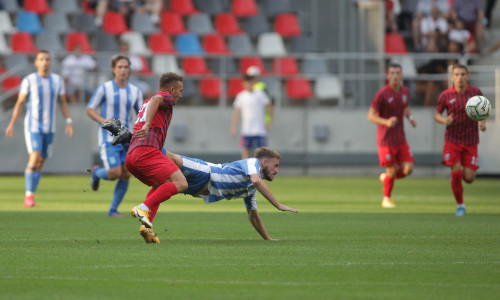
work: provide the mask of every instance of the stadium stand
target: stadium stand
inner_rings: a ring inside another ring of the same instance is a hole
[[[140,59],[142,64],[142,69],[140,71],[141,74],[149,76],[154,74],[152,70],[150,68],[148,64],[148,63],[147,59],[143,56],[139,56]]]
[[[192,0],[171,0],[170,3],[170,8],[172,12],[177,13],[184,16],[190,16],[188,15],[198,14],[199,12],[194,6]]]
[[[225,40],[223,36],[217,33],[213,33],[203,36],[202,43],[203,48],[208,54],[219,55],[229,55],[233,53],[228,49]]]
[[[225,12],[226,10],[222,1],[223,0],[194,0],[194,4],[197,9],[212,16],[215,15]]]
[[[149,47],[153,53],[158,54],[173,54],[177,53],[177,51],[174,47],[169,35],[162,33],[154,33],[149,36]]]
[[[106,11],[105,15],[104,13],[102,28],[105,33],[114,34],[122,34],[126,32],[130,31],[126,23],[124,15],[118,12],[110,11]]]
[[[45,31],[41,24],[39,17],[36,13],[32,12],[24,11],[20,11],[17,15],[17,20],[16,22],[18,31],[27,32],[27,33],[36,34],[40,33]]]
[[[30,61],[26,55],[18,54],[13,54],[15,55],[10,55],[6,57],[4,62],[5,68],[9,70],[18,67],[26,67],[30,65]]]
[[[210,65],[210,69],[214,71],[214,73],[219,74],[228,74],[230,75],[239,74],[239,71],[237,67],[233,58],[231,57],[217,57],[213,58]]]
[[[240,72],[241,74],[245,74],[247,69],[251,66],[255,66],[259,68],[261,75],[265,75],[269,73],[267,71],[264,67],[263,59],[259,56],[252,56],[250,57],[242,57],[240,60]]]
[[[24,9],[27,11],[33,12],[37,14],[49,14],[53,12],[53,11],[49,6],[47,0],[24,0]]]
[[[232,8],[231,6],[232,11],[236,16],[241,17],[255,16],[255,15],[259,14],[255,0],[232,0]]]
[[[130,49],[129,48],[130,53],[139,55],[143,55],[147,56],[151,55],[151,51],[147,46],[144,39],[143,35],[139,32],[129,32],[122,34],[120,38],[120,41],[125,42],[129,45]]]
[[[81,11],[80,10],[77,0],[53,0],[53,6],[52,6],[56,12],[62,12],[68,14],[77,14]]]
[[[82,48],[83,53],[91,54],[95,53],[95,51],[90,45],[89,39],[87,34],[84,32],[70,32],[66,37],[66,51],[69,52],[73,51],[74,45],[79,44]]]
[[[65,13],[57,12],[53,12],[55,13],[47,14],[44,18],[44,28],[48,31],[54,33],[64,34],[69,32],[72,31],[71,27],[68,21],[67,15]]]
[[[0,24],[2,24],[2,26],[0,26],[0,33],[4,33],[9,34],[15,33],[17,30],[14,26],[12,22],[11,18],[8,12],[0,10]]]
[[[2,3],[5,10],[6,11],[13,14],[18,13],[20,9],[18,4],[17,0],[2,0]]]
[[[214,28],[211,20],[209,15],[205,13],[199,13],[201,14],[197,14],[189,16],[187,20],[187,28],[189,31],[198,35],[203,35],[208,34],[214,32]]]
[[[117,52],[118,50],[118,46],[115,35],[108,34],[101,32],[97,32],[94,36],[94,47],[97,51],[104,52]]]
[[[273,31],[272,30],[267,19],[264,15],[260,14],[253,16],[247,18],[246,21],[245,26],[245,30],[249,35],[253,36],[257,36],[263,33],[269,32]]]
[[[201,79],[200,84],[200,88],[201,96],[205,98],[218,100],[222,94],[221,90],[221,86],[222,82],[221,82],[220,78],[214,77],[210,78],[205,78]]]
[[[170,34],[176,34],[174,35],[180,34],[187,33],[187,31],[184,25],[181,15],[171,12],[167,11],[163,11],[161,15],[160,27],[162,32]]]
[[[91,15],[86,13],[76,14],[75,25],[75,30],[89,34],[91,34],[97,31],[97,28],[94,22],[94,16]]]
[[[240,34],[238,35],[232,35],[228,37],[228,46],[231,51],[236,55],[243,56],[255,55],[256,53],[250,38],[247,34]]]
[[[311,85],[308,78],[300,77],[291,78],[287,79],[285,83],[285,89],[287,96],[290,100],[308,100],[314,97],[311,87]]]
[[[186,55],[203,55],[206,53],[205,52],[202,48],[200,42],[198,38],[195,34],[191,33],[186,33],[184,34],[180,34],[177,36],[176,43],[176,48],[179,53]]]
[[[59,37],[59,34],[54,32],[47,32],[39,34],[35,37],[35,44],[36,48],[41,49],[47,50],[51,52],[56,54],[63,53],[65,49]]]
[[[18,32],[11,35],[11,48],[14,53],[23,54],[33,54],[37,52],[39,50],[35,47],[33,39],[31,34],[26,32]]]
[[[181,75],[183,74],[183,72],[179,66],[177,62],[176,57],[171,55],[155,55],[152,59],[152,64],[151,64],[154,74],[159,75],[164,74],[165,70],[169,70],[171,72],[177,73]]]
[[[149,14],[141,13],[134,13],[131,18],[131,30],[144,34],[150,34],[155,33],[158,31],[153,23]]]
[[[315,83],[314,90],[314,94],[317,99],[321,101],[326,101],[336,99],[343,102],[343,97],[342,86],[340,80],[337,76],[329,75],[331,76],[322,76],[317,78]]]
[[[212,74],[212,71],[207,68],[206,62],[204,58],[199,56],[194,56],[192,57],[186,57],[182,58],[182,67],[185,73],[189,75],[207,75]]]
[[[269,33],[264,33],[258,36],[257,46],[257,50],[258,54],[264,57],[269,57],[282,56],[287,55],[284,42],[281,36],[276,33],[271,32]]]
[[[0,33],[0,54],[3,55],[9,55],[12,53],[12,49],[9,46],[6,39],[4,34],[2,33]]]
[[[302,33],[297,16],[295,14],[287,13],[283,13],[285,14],[280,14],[276,16],[275,22],[275,26],[274,28],[276,32],[283,36],[298,36],[302,34]]]
[[[324,58],[317,56],[306,55],[302,63],[302,73],[310,75],[321,75],[328,74],[328,66],[327,62]]]
[[[274,58],[272,62],[272,72],[279,75],[284,76],[298,75],[299,73],[299,68],[298,70],[297,62],[294,57],[284,57],[280,58]]]
[[[295,36],[290,39],[290,53],[305,53],[316,52],[316,50],[313,45],[314,45],[311,40],[310,37],[301,35],[303,36]]]
[[[1,86],[3,91],[13,90],[17,89],[20,85],[23,77],[14,75],[15,76],[10,76],[6,78],[2,81]]]
[[[243,81],[241,77],[232,77],[228,79],[228,83],[227,96],[230,98],[235,98],[237,94],[243,90]]]
[[[218,32],[225,35],[231,35],[244,33],[240,28],[238,24],[238,22],[234,14],[228,13],[222,13],[215,16],[215,27]]]
[[[262,10],[266,16],[270,17],[274,17],[279,14],[288,13],[292,12],[291,11],[287,1],[283,0],[263,0],[262,3]]]
[[[404,40],[403,36],[401,34],[397,33],[389,33],[385,34],[385,53],[392,54],[403,54],[408,53]]]

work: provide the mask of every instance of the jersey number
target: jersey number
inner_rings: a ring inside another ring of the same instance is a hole
[[[143,122],[145,122],[146,118],[147,109],[149,102],[149,101],[145,103],[141,106],[141,107],[138,114],[136,119],[135,124]]]

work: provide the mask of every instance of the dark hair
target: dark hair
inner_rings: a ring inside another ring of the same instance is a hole
[[[39,54],[49,54],[47,55],[51,56],[50,52],[47,50],[41,49],[36,53],[35,58],[37,58]]]
[[[171,84],[175,83],[178,81],[183,81],[183,77],[175,73],[169,72],[162,74],[162,75],[159,80],[159,85],[160,89],[164,89],[168,88]]]
[[[113,70],[118,62],[118,61],[122,60],[126,60],[130,68],[131,63],[129,58],[126,56],[121,54],[116,56],[111,60],[111,66]]]
[[[249,82],[255,79],[256,77],[257,76],[245,75],[244,74],[243,79],[244,81]]]
[[[466,66],[462,64],[454,64],[452,67],[452,72],[456,69],[464,69],[468,75],[469,72],[467,66]]]
[[[281,159],[281,155],[276,151],[270,148],[266,147],[261,147],[254,150],[254,157],[260,160],[261,159],[265,158],[270,159],[274,158]]]
[[[387,69],[388,71],[389,69],[390,68],[398,68],[402,70],[402,66],[401,65],[397,63],[392,62],[388,64]]]

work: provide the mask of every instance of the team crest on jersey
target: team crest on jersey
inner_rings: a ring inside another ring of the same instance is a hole
[[[392,159],[392,155],[390,154],[386,154],[386,160],[391,161]]]
[[[453,98],[450,100],[450,104],[454,104],[452,103],[456,102],[456,100],[457,99]]]
[[[450,153],[446,153],[444,157],[445,161],[449,161],[450,159]]]
[[[391,97],[389,98],[388,98],[387,102],[390,103],[392,103],[394,99],[395,98]]]
[[[407,102],[407,96],[406,95],[402,95],[402,102],[405,103]]]

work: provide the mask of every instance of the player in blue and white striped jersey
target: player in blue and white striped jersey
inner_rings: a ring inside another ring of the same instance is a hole
[[[112,59],[111,63],[114,79],[106,82],[98,87],[88,104],[87,109],[87,114],[99,124],[106,120],[119,120],[122,125],[129,128],[132,117],[131,113],[133,109],[137,114],[143,102],[143,95],[139,88],[128,82],[130,71],[130,61],[127,56],[119,55]],[[98,190],[100,179],[109,180],[114,180],[118,179],[109,211],[107,216],[114,217],[121,217],[117,210],[119,205],[122,201],[128,188],[130,175],[125,165],[126,151],[119,145],[115,146],[111,145],[112,137],[107,131],[99,127],[98,132],[98,142],[101,158],[105,167],[94,166],[91,179],[91,186],[94,191]]]
[[[41,177],[41,170],[44,162],[51,154],[53,138],[56,130],[55,112],[57,99],[59,98],[62,113],[66,119],[66,132],[70,139],[73,135],[73,128],[67,103],[64,81],[61,76],[50,72],[52,62],[50,53],[45,50],[41,50],[36,54],[35,63],[37,71],[26,76],[22,80],[17,101],[14,108],[11,120],[5,131],[7,137],[13,137],[15,123],[19,117],[23,109],[25,103],[27,103],[27,108],[24,121],[25,137],[29,158],[25,172],[25,185],[26,187],[24,205],[28,207],[35,206],[34,195]]]

